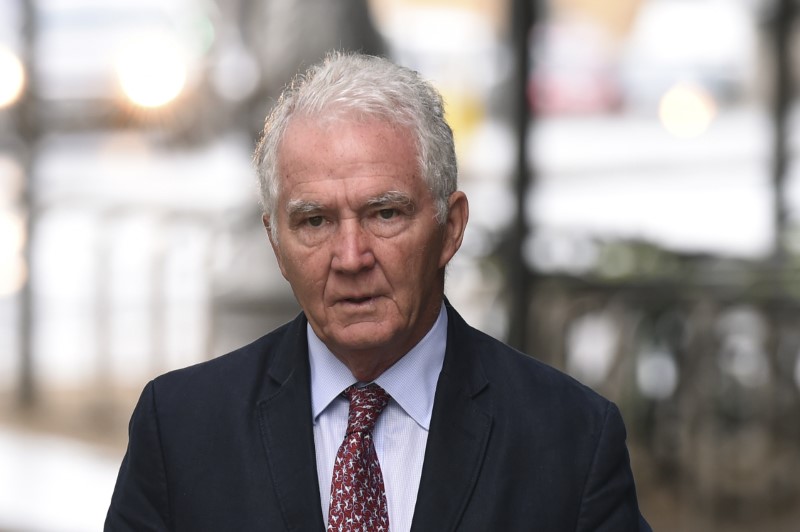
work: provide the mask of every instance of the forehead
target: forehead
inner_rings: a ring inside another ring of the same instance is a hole
[[[413,129],[409,126],[404,125],[379,116],[362,116],[353,111],[346,112],[333,110],[320,116],[314,116],[296,115],[290,118],[278,147],[279,160],[287,150],[292,150],[296,141],[307,142],[311,140],[336,140],[341,138],[338,132],[345,131],[360,136],[362,140],[368,138],[384,139],[391,138],[393,142],[399,142],[403,145],[397,148],[410,148],[415,157],[419,154]]]
[[[288,124],[278,151],[278,173],[281,189],[293,188],[299,185],[308,185],[317,181],[331,181],[342,179],[354,184],[357,180],[363,184],[367,181],[396,180],[401,184],[423,183],[419,168],[419,158],[414,136],[409,128],[375,118],[365,119],[346,118],[317,120],[297,117]]]

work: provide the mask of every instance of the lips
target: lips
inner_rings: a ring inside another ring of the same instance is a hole
[[[353,303],[363,303],[368,301],[372,299],[372,297],[370,296],[365,296],[367,297],[346,298],[345,299],[346,302]]]
[[[354,305],[361,305],[369,303],[375,300],[378,296],[368,295],[357,295],[355,296],[348,296],[337,298],[337,302],[341,304]]]

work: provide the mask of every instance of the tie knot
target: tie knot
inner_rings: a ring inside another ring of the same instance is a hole
[[[378,417],[389,401],[389,396],[381,387],[373,383],[359,389],[353,385],[345,390],[344,394],[349,397],[350,402],[347,433],[350,434],[354,432],[371,432]]]

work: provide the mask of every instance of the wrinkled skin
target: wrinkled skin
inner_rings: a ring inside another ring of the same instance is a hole
[[[435,199],[419,173],[415,144],[408,131],[377,120],[359,121],[343,119],[323,124],[296,117],[290,124],[279,150],[280,189],[277,204],[277,240],[269,237],[283,276],[288,280],[315,333],[358,379],[366,382],[377,377],[422,339],[437,318],[443,295],[445,266],[460,247],[468,217],[468,202],[463,192],[454,192],[449,199],[449,214],[442,225],[436,219]],[[263,217],[269,233],[269,213]]]

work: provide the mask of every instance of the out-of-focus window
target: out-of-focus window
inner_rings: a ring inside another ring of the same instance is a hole
[[[555,0],[535,30],[530,95],[537,118],[534,149],[538,180],[529,215],[545,241],[531,258],[540,267],[551,268],[571,259],[546,252],[556,239],[607,238],[641,239],[680,252],[708,252],[741,257],[759,257],[769,253],[773,239],[769,165],[771,140],[769,108],[766,96],[769,69],[765,68],[765,31],[756,2],[718,0],[630,0],[605,3]]]
[[[530,102],[534,113],[531,163],[535,177],[526,215],[532,228],[525,256],[536,275],[530,337],[537,353],[620,403],[625,417],[642,506],[656,530],[791,530],[796,526],[800,451],[793,421],[800,411],[800,338],[793,329],[800,312],[795,270],[800,183],[797,165],[797,86],[798,33],[790,2],[730,0],[628,0],[604,3],[579,0],[552,0],[542,4],[531,42]]]

